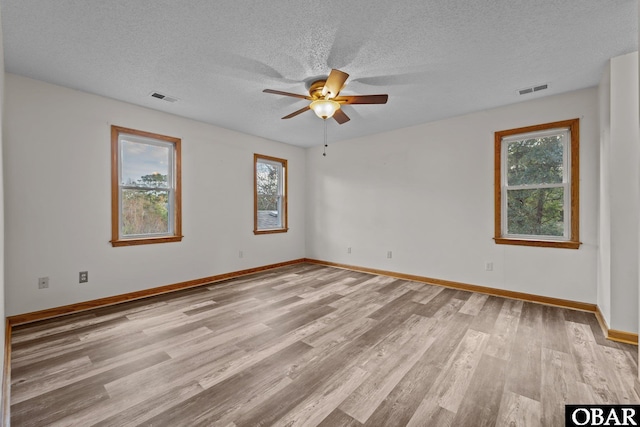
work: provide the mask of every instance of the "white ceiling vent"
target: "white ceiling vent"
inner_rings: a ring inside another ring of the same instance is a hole
[[[517,90],[518,95],[524,95],[544,90],[548,89],[549,84],[540,84],[542,85],[538,85],[530,87]]]
[[[149,95],[152,97],[169,102],[173,103],[177,101],[179,100],[177,98],[162,94],[162,93],[157,92],[153,92]]]

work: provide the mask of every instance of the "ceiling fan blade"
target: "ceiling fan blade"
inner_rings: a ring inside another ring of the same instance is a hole
[[[322,95],[326,97],[324,98],[330,99],[334,98],[338,95],[349,75],[348,74],[336,69],[332,69],[326,81],[322,91]]]
[[[343,124],[350,120],[350,119],[342,109],[337,109],[339,110],[336,110],[333,116],[333,117],[339,124]]]
[[[310,108],[308,105],[286,116],[282,117],[282,119],[288,119],[296,116],[308,110],[310,110]]]
[[[388,94],[381,94],[379,95],[362,95],[344,96],[333,99],[337,102],[344,104],[386,104],[388,99]]]
[[[262,92],[273,94],[287,96],[310,100],[312,99],[311,97],[303,95],[293,93],[280,91],[276,90],[266,89]]]

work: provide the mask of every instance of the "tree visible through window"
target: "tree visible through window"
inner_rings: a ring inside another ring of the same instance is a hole
[[[180,189],[180,139],[112,126],[112,245],[117,246],[167,242],[181,240]]]
[[[122,235],[131,236],[151,234],[163,234],[169,232],[169,192],[167,179],[168,175],[155,172],[149,175],[145,175],[134,182],[130,180],[122,186]]]
[[[496,188],[496,234],[495,239],[497,243],[574,248],[579,247],[578,232],[578,177],[579,121],[575,120],[566,121],[496,132],[495,136],[496,174],[495,184]]]
[[[254,234],[281,232],[287,232],[287,213],[286,180],[287,160],[255,154],[254,159]]]

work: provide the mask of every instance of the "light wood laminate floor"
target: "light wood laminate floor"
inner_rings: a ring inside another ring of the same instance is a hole
[[[210,285],[22,326],[13,329],[11,360],[11,426],[271,426],[536,426],[563,426],[565,403],[640,403],[633,388],[637,367],[637,347],[606,340],[592,314],[311,264],[298,264]]]

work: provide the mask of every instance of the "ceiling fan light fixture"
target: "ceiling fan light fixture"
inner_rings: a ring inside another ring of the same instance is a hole
[[[314,111],[317,116],[323,119],[327,119],[332,117],[337,110],[340,109],[340,105],[337,101],[321,99],[312,102],[309,107]]]

